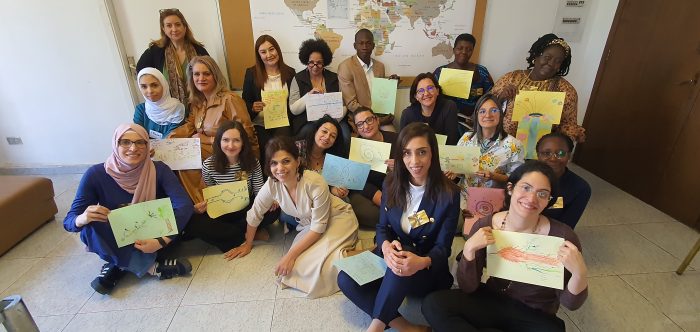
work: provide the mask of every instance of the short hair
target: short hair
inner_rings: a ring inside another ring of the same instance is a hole
[[[327,114],[314,122],[312,126],[312,130],[309,130],[305,138],[306,154],[306,158],[305,162],[310,165],[311,150],[315,143],[315,135],[321,126],[326,123],[331,123],[336,128],[337,132],[336,140],[332,146],[324,152],[329,153],[339,157],[346,157],[348,152],[346,146],[339,123]]]
[[[216,132],[213,147],[213,152],[212,156],[214,164],[215,171],[222,174],[226,173],[229,166],[228,158],[221,148],[221,141],[224,134],[227,130],[235,129],[239,131],[242,143],[242,148],[239,154],[239,162],[241,169],[247,172],[253,172],[256,166],[255,161],[255,157],[253,153],[249,138],[245,129],[241,123],[237,121],[223,121],[220,125]]]
[[[572,139],[568,136],[560,132],[552,132],[545,135],[544,135],[537,141],[536,146],[536,151],[540,151],[539,150],[541,143],[547,139],[561,139],[566,144],[569,153],[573,152],[574,148],[574,143]]]
[[[298,173],[298,179],[301,179],[304,169],[303,163],[299,160],[300,156],[298,148],[291,137],[285,136],[275,136],[267,142],[265,150],[265,174],[274,181],[278,181],[271,172],[271,161],[275,153],[279,151],[284,151],[288,153],[299,162]]]
[[[164,28],[164,21],[166,17],[172,16],[176,16],[179,18],[186,29],[185,36],[185,41],[189,43],[195,45],[202,46],[204,45],[193,37],[193,32],[183,14],[176,8],[172,8],[170,9],[163,9],[159,11],[160,31],[160,39],[150,42],[149,47],[155,45],[161,48],[164,48],[170,44],[171,42],[169,37],[165,35]]]
[[[409,99],[411,104],[418,104],[419,102],[415,97],[417,90],[417,86],[420,81],[427,78],[431,80],[434,86],[439,89],[439,93],[437,97],[441,98],[442,94],[442,90],[438,82],[438,80],[433,73],[429,72],[424,73],[420,73],[414,80],[411,86],[410,91]]]
[[[374,40],[374,35],[369,29],[363,28],[359,30],[355,33],[354,40],[356,41],[359,35],[360,36],[362,34],[366,34],[370,36],[373,42]]]
[[[311,54],[317,52],[321,54],[324,63],[323,66],[327,66],[331,63],[333,58],[333,54],[328,44],[322,39],[309,39],[302,42],[302,43],[299,49],[299,59],[302,64],[307,65]]]
[[[376,114],[371,108],[363,106],[359,106],[355,111],[356,112],[351,113],[351,115],[353,122],[355,121],[355,117],[359,114],[363,112],[369,112],[374,116],[376,116]]]
[[[536,160],[528,160],[513,171],[508,178],[508,182],[515,186],[522,178],[526,174],[533,172],[538,172],[544,175],[548,180],[550,184],[550,189],[551,197],[546,207],[547,208],[551,207],[555,203],[559,193],[559,181],[552,168],[544,162]],[[509,207],[512,195],[512,194],[506,191],[505,204],[505,208]]]
[[[542,54],[549,46],[558,46],[564,51],[565,57],[556,76],[567,76],[571,62],[571,52],[563,38],[559,38],[557,35],[550,33],[551,34],[546,34],[536,40],[532,45],[529,51],[529,55],[526,59],[529,69],[534,67],[534,60]],[[562,46],[562,44],[567,46]]]
[[[502,139],[508,136],[508,135],[504,128],[504,119],[505,115],[503,110],[501,108],[502,101],[492,92],[488,92],[478,99],[474,106],[474,110],[472,115],[473,127],[473,133],[471,134],[470,139],[476,135],[478,142],[482,142],[483,138],[483,133],[482,128],[478,121],[478,114],[481,107],[486,101],[491,100],[496,104],[496,106],[499,110],[499,122],[496,128],[496,135],[490,139],[494,141],[498,139]]]
[[[289,75],[294,75],[293,71],[291,74],[285,70],[286,65],[283,60],[283,54],[277,41],[271,35],[260,35],[255,42],[255,76],[255,81],[254,82],[257,88],[264,89],[264,85],[267,80],[267,74],[263,60],[262,60],[258,51],[261,45],[266,42],[270,42],[277,51],[279,60],[277,64],[281,75],[282,83],[291,81],[292,77]]]
[[[230,91],[225,77],[219,66],[217,64],[214,59],[207,55],[204,56],[196,56],[191,59],[187,67],[186,73],[187,77],[187,87],[189,91],[189,101],[191,105],[202,105],[206,103],[206,98],[203,93],[198,90],[195,85],[193,79],[193,66],[198,63],[205,65],[212,74],[212,76],[216,83],[215,90],[216,95],[222,92]]]
[[[468,33],[465,33],[458,35],[457,38],[456,37],[453,47],[456,47],[458,43],[458,42],[463,41],[472,43],[473,46],[476,46],[476,40],[474,36]]]

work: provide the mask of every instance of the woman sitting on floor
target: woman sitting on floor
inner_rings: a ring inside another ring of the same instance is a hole
[[[192,213],[193,208],[192,203],[170,168],[164,163],[151,161],[149,157],[149,138],[144,128],[134,124],[122,124],[115,130],[112,141],[112,153],[105,163],[91,166],[83,176],[70,210],[64,220],[64,227],[67,231],[80,232],[80,238],[89,251],[96,253],[102,259],[106,261],[99,276],[92,281],[91,286],[100,294],[109,294],[126,270],[140,277],[150,273],[164,279],[191,272],[191,265],[188,260],[183,258],[163,260],[157,258],[157,252],[176,238],[175,236],[166,236],[153,239],[137,239],[133,245],[118,246],[108,219],[110,211],[128,205],[167,197],[171,200],[178,231],[184,229]]]

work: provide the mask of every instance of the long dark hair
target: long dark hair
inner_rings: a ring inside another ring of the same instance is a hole
[[[299,162],[297,179],[299,180],[303,175],[304,168],[304,163],[301,163],[299,150],[291,137],[285,136],[276,136],[271,138],[266,145],[265,152],[265,174],[274,181],[278,181],[271,172],[271,161],[275,153],[279,151],[284,151],[288,153]]]
[[[558,179],[553,169],[545,163],[537,160],[529,160],[514,170],[510,175],[508,179],[508,182],[515,186],[522,178],[525,174],[533,172],[539,172],[549,179],[551,196],[546,208],[550,207],[555,203],[558,196],[559,186]],[[512,195],[507,191],[505,199],[505,208],[509,208]]]
[[[241,123],[236,121],[226,121],[221,124],[216,133],[213,145],[213,155],[212,155],[215,171],[219,173],[226,173],[229,163],[228,159],[221,147],[221,141],[225,132],[231,129],[235,129],[239,131],[242,143],[242,148],[238,157],[240,166],[243,170],[250,173],[256,168],[256,159],[253,153],[248,135]]]
[[[387,174],[386,183],[387,207],[398,207],[405,211],[407,203],[407,196],[410,192],[410,185],[409,183],[411,176],[403,160],[403,151],[410,140],[416,137],[425,137],[429,144],[431,152],[431,163],[428,173],[427,181],[425,185],[425,196],[434,202],[437,202],[439,196],[447,194],[451,195],[460,189],[455,184],[446,177],[440,167],[438,146],[435,134],[432,128],[424,123],[415,122],[408,125],[401,130],[398,136],[396,143],[392,147],[392,157],[395,161],[395,166],[394,171]]]
[[[262,60],[258,51],[261,45],[265,42],[270,42],[277,51],[279,60],[277,64],[281,75],[281,79],[283,83],[291,80],[291,77],[289,72],[285,70],[286,65],[283,60],[283,54],[277,41],[271,35],[262,35],[256,39],[255,45],[255,83],[256,87],[262,90],[267,79],[267,74],[263,60]],[[291,75],[295,75],[292,70]]]
[[[315,143],[315,135],[321,126],[326,123],[331,123],[336,128],[337,132],[336,140],[332,146],[323,152],[332,154],[341,157],[346,157],[348,153],[339,123],[334,119],[328,115],[324,115],[323,117],[315,121],[313,125],[313,130],[308,131],[306,138],[305,136],[306,156],[306,165],[311,165],[310,161],[312,149]]]
[[[486,101],[491,100],[496,104],[496,106],[499,110],[499,122],[496,128],[496,135],[489,140],[495,141],[497,139],[502,139],[508,136],[504,128],[504,118],[505,116],[503,111],[501,108],[501,101],[496,95],[491,92],[488,92],[478,99],[475,105],[473,115],[472,113],[472,118],[474,129],[470,139],[476,135],[479,143],[483,142],[483,135],[482,128],[478,121],[478,114],[481,107]]]

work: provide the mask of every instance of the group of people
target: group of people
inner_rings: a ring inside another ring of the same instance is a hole
[[[543,35],[530,47],[526,70],[512,71],[494,83],[486,67],[469,61],[477,41],[469,34],[458,35],[454,43],[454,61],[431,72],[418,74],[410,89],[410,104],[401,115],[398,131],[391,115],[375,114],[371,107],[371,84],[373,76],[398,79],[396,75],[387,76],[384,64],[373,57],[374,34],[365,28],[356,32],[354,46],[357,53],[340,63],[337,74],[327,69],[334,57],[327,43],[320,38],[302,42],[298,58],[307,68],[297,73],[284,62],[280,46],[272,36],[262,35],[255,41],[256,63],[246,70],[242,98],[230,90],[220,68],[203,47],[178,9],[160,10],[160,39],[152,42],[137,63],[137,82],[146,102],[136,106],[133,123],[118,126],[112,138],[112,153],[104,163],[92,166],[84,175],[63,226],[69,231],[78,232],[86,247],[107,262],[90,285],[100,294],[108,294],[126,272],[165,279],[190,273],[191,265],[186,259],[169,257],[165,249],[173,243],[198,238],[221,250],[227,260],[245,256],[254,249],[254,241],[270,238],[266,227],[278,220],[287,228],[298,231],[290,248],[278,262],[274,271],[281,285],[297,289],[316,299],[340,291],[373,319],[368,330],[381,331],[388,326],[407,331],[423,329],[401,316],[397,310],[407,295],[424,297],[422,311],[435,331],[494,329],[507,330],[564,330],[563,322],[554,316],[560,304],[576,310],[587,297],[586,267],[581,254],[581,244],[573,231],[590,197],[590,186],[566,167],[576,143],[585,140],[584,130],[576,124],[577,98],[575,89],[563,77],[568,72],[572,53],[566,41],[552,34]],[[491,277],[482,285],[486,246],[494,242],[492,229],[565,238],[557,259],[566,268],[564,290],[559,290]],[[512,119],[514,98],[520,90],[564,91],[566,95],[560,124],[536,143],[537,160],[524,160],[523,144],[514,137],[518,119]],[[124,206],[169,196],[179,231],[178,235],[136,240],[133,245],[118,247],[108,222],[110,211]],[[348,157],[351,136],[393,145],[386,173],[371,171],[361,191],[328,185],[321,174],[326,154]],[[376,229],[374,253],[385,261],[388,267],[383,278],[361,285],[332,265],[355,248],[359,226]],[[165,163],[151,160],[150,139],[199,138],[203,160],[201,170],[172,171]],[[246,180],[251,203],[241,211],[210,218],[203,195],[204,187]],[[471,174],[455,174],[440,168],[437,134],[445,135],[447,145],[474,146],[480,149],[479,171]],[[466,206],[468,187],[502,188],[505,192],[505,209],[479,219]],[[305,113],[308,94],[341,92],[345,111],[337,119],[327,115],[316,121],[308,121]],[[289,126],[265,130],[263,94],[280,90],[288,99]],[[474,71],[468,99],[444,96],[438,80],[444,68]],[[454,238],[463,219],[470,222],[463,235],[468,239],[460,253],[456,276],[451,275],[448,262]],[[461,290],[449,290],[456,278]]]

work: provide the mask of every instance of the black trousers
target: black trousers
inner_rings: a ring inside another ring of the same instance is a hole
[[[565,323],[556,316],[531,308],[520,302],[503,295],[495,293],[480,287],[475,293],[467,294],[458,289],[438,291],[430,294],[424,298],[421,311],[435,332],[447,331],[521,331],[525,332],[532,331],[565,331]]]
[[[202,214],[194,213],[192,216],[185,229],[185,235],[187,239],[200,238],[205,242],[216,247],[224,253],[242,244],[245,240],[245,234],[247,229],[246,214],[247,210],[243,210],[237,212],[226,214],[214,219],[210,217],[206,212]],[[260,225],[262,227],[269,225],[279,218],[280,209],[279,208],[274,211],[266,213]]]

